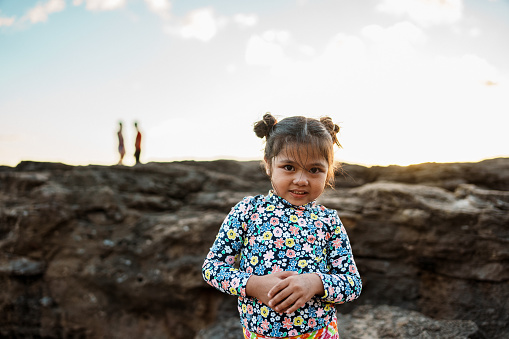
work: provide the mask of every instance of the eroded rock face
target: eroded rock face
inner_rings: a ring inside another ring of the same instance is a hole
[[[475,322],[468,320],[436,320],[425,316],[418,312],[406,310],[395,306],[379,305],[380,306],[362,305],[349,314],[341,315],[338,319],[338,330],[341,339],[358,339],[391,338],[409,339],[418,338],[427,339],[448,338],[463,339],[484,337]],[[238,339],[243,337],[242,328],[237,318],[229,318],[200,331],[195,339]]]
[[[234,298],[221,294],[204,283],[201,274],[201,265],[222,221],[232,206],[243,197],[267,192],[271,185],[257,162],[214,161],[207,162],[152,163],[133,167],[97,166],[74,167],[61,164],[23,162],[15,168],[0,167],[0,315],[0,337],[163,338],[194,338],[199,331],[219,322],[238,317]],[[327,191],[320,199],[327,207],[336,208],[348,230],[354,253],[364,284],[362,296],[353,303],[337,307],[355,321],[366,321],[355,317],[356,308],[385,304],[416,311],[435,319],[473,321],[487,338],[504,338],[509,336],[509,283],[509,159],[495,159],[473,164],[426,164],[407,167],[365,167],[349,165],[343,167],[347,175],[337,175],[336,190]]]
[[[506,334],[509,321],[508,305],[501,305],[499,296],[509,293],[508,279],[509,247],[509,192],[482,189],[470,184],[461,184],[452,192],[439,187],[386,182],[376,182],[356,188],[324,196],[323,204],[342,210],[342,219],[347,227],[364,284],[363,296],[356,304],[390,304],[421,311],[425,314],[442,319],[469,319],[477,322],[481,328],[494,335],[493,329],[503,328]]]

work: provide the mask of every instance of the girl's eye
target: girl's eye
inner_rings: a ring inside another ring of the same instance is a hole
[[[321,172],[321,169],[316,167],[312,168],[308,171],[313,174],[317,174],[317,173]]]
[[[293,171],[294,167],[291,165],[286,165],[282,167],[284,168],[284,169],[288,171]]]

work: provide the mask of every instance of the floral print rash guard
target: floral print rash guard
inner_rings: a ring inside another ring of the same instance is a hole
[[[362,282],[355,264],[347,234],[335,210],[329,209],[314,202],[301,206],[295,206],[270,191],[267,196],[246,197],[234,207],[225,219],[211,248],[204,262],[202,272],[206,282],[223,292],[238,296],[238,306],[242,325],[248,330],[265,336],[278,337],[294,336],[314,331],[324,327],[337,318],[334,304],[341,304],[355,299],[361,294]],[[323,283],[325,295],[314,297],[292,314],[278,313],[256,299],[246,295],[246,284],[251,275],[266,275],[279,271],[295,271],[299,273],[318,273]],[[239,258],[241,263],[235,264]]]

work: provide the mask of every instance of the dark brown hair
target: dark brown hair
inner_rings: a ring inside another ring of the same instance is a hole
[[[254,127],[254,131],[258,137],[265,138],[266,142],[264,154],[264,158],[268,165],[272,167],[272,159],[278,155],[285,148],[294,147],[300,151],[303,147],[308,152],[316,152],[325,158],[328,164],[327,182],[332,188],[334,180],[334,174],[335,170],[333,145],[341,146],[337,138],[340,127],[334,123],[330,117],[323,117],[319,120],[300,116],[289,117],[284,119],[279,122],[270,113],[266,113],[261,120],[255,123]]]

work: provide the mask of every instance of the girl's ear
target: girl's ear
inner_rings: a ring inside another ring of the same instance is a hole
[[[269,161],[267,158],[264,158],[264,162],[266,174],[270,177],[271,175],[271,173]]]

